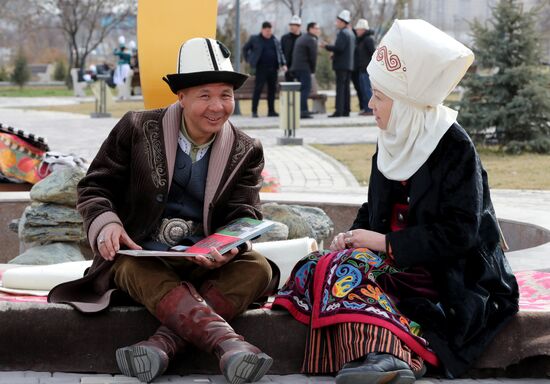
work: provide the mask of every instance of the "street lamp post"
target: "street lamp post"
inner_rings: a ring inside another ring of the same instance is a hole
[[[236,4],[235,31],[235,42],[234,53],[235,61],[234,65],[237,72],[240,72],[241,52],[240,45],[241,47],[240,38],[240,0],[236,0]],[[235,104],[234,115],[241,115],[239,100],[235,100]]]

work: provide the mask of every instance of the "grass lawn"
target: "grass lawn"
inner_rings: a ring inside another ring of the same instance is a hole
[[[494,148],[479,148],[478,150],[483,164],[488,173],[490,187],[504,189],[523,189],[550,190],[550,155],[529,154],[515,155],[507,155],[499,152]],[[346,165],[359,182],[363,185],[367,185],[370,174],[371,164],[371,158],[375,151],[375,144],[327,145],[317,145],[313,146]]]
[[[0,88],[0,97],[41,97],[64,96],[73,96],[73,91],[64,86],[26,86],[21,89],[17,86],[4,86]]]

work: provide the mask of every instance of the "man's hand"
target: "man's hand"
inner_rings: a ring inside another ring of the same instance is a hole
[[[198,265],[208,269],[214,269],[218,268],[222,266],[233,259],[239,252],[238,248],[234,248],[222,255],[212,246],[209,257],[203,256],[195,256],[194,258],[190,258],[190,262],[191,261]]]
[[[143,248],[136,244],[128,235],[122,226],[117,223],[112,223],[103,227],[97,238],[97,247],[102,258],[106,260],[112,261],[115,255],[120,249],[121,244],[127,245],[129,249],[140,250]]]
[[[288,68],[286,65],[284,65],[281,67],[281,71],[283,72],[287,72]]]

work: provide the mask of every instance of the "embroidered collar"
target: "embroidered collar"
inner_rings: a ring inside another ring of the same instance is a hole
[[[186,128],[184,119],[182,114],[181,125],[178,139],[178,143],[183,152],[190,156],[193,163],[202,159],[207,152],[213,142],[216,138],[216,134],[209,142],[201,145],[197,145],[190,137]]]

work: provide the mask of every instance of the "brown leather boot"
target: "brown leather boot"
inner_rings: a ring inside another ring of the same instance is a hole
[[[182,284],[165,295],[157,306],[157,318],[165,325],[177,333],[180,337],[205,351],[215,354],[219,359],[220,369],[229,383],[234,384],[240,384],[246,382],[255,382],[261,379],[271,366],[272,359],[256,347],[244,341],[243,337],[235,333],[232,327],[207,304],[203,298],[190,283],[182,282]]]
[[[171,358],[186,345],[182,338],[173,332],[168,327],[161,325],[154,334],[146,340],[130,346],[117,349],[116,354],[117,365],[122,373],[127,376],[136,377],[142,382],[150,382],[165,372],[169,364]]]

